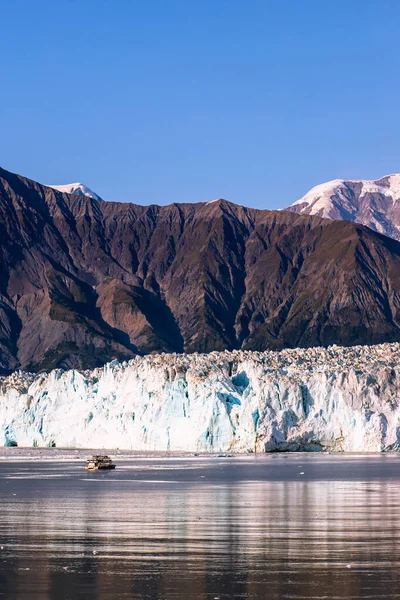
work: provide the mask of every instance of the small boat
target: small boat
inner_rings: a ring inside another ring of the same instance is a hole
[[[112,461],[110,457],[106,455],[93,455],[91,458],[87,459],[87,464],[85,468],[88,470],[111,469],[114,469],[116,465]]]

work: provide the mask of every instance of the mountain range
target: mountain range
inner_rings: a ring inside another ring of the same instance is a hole
[[[344,220],[361,223],[374,230],[400,241],[400,174],[392,174],[376,180],[350,180],[336,179],[316,186],[301,198],[285,209],[300,214],[314,215],[335,220]],[[101,201],[100,196],[79,182],[67,185],[49,186],[59,191],[79,195],[84,195]]]
[[[203,203],[142,206],[128,203],[105,202],[85,195],[69,194],[0,169],[0,370],[7,373],[19,368],[36,371],[60,367],[91,368],[115,358],[122,360],[140,354],[159,352],[205,352],[228,349],[262,350],[335,344],[348,345],[400,341],[400,243],[361,224],[288,211],[259,210],[238,206],[222,199]]]

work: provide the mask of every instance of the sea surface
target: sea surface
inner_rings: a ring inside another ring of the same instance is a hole
[[[42,453],[16,454],[10,451],[0,456],[0,598],[24,600],[92,599],[211,600],[220,599],[287,600],[400,599],[400,455],[373,455],[276,454],[261,456],[116,456],[116,471],[86,472],[82,455]]]

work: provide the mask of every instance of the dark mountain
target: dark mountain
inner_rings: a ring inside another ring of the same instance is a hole
[[[71,366],[89,368],[114,358],[123,359],[141,353],[168,351],[204,352],[233,348],[258,349],[337,344],[348,345],[400,340],[400,244],[361,225],[280,211],[261,211],[240,207],[223,200],[206,203],[148,207],[100,201],[88,197],[65,194],[0,169],[0,367],[3,372],[19,368],[37,370]]]

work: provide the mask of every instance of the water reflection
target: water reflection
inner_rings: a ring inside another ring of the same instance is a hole
[[[388,459],[357,457],[347,464],[344,458],[298,457],[272,464],[271,458],[261,462],[215,459],[195,464],[187,462],[125,462],[113,473],[88,477],[76,463],[42,463],[33,470],[27,462],[0,464],[0,545],[0,599],[122,599],[183,600],[234,599],[305,599],[400,598],[399,573],[400,550],[399,509],[397,463]],[[368,479],[358,477],[368,461],[373,475]],[[323,475],[328,467],[339,475],[330,480]],[[279,465],[281,480],[276,476],[275,464]]]

